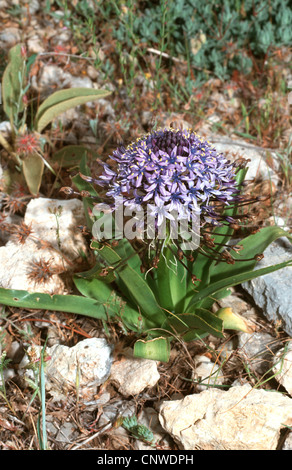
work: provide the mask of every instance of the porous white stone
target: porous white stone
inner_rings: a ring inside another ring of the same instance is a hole
[[[29,201],[23,222],[33,230],[24,243],[20,243],[13,239],[9,240],[5,246],[0,247],[0,286],[6,288],[41,292],[52,294],[63,294],[65,290],[65,285],[59,274],[66,271],[78,259],[81,251],[86,252],[87,247],[81,232],[77,227],[85,223],[82,200],[73,199],[64,201],[44,198],[36,198]],[[32,264],[40,261],[49,262],[51,269],[55,271],[46,281],[40,282],[30,276]]]
[[[35,198],[30,201],[27,207],[24,219],[24,222],[31,227],[35,234],[40,238],[45,240],[61,250],[61,251],[74,259],[78,257],[80,250],[86,249],[83,236],[77,226],[84,224],[85,220],[84,210],[82,201],[77,199],[61,200],[45,198]]]
[[[292,399],[277,392],[251,388],[249,384],[241,386],[235,386],[226,391],[213,388],[197,394],[187,396],[181,400],[163,402],[160,407],[159,417],[161,425],[174,439],[181,449],[190,450],[276,450],[281,429],[287,425],[292,426]]]
[[[81,341],[71,348],[64,345],[55,345],[45,350],[45,360],[44,364],[46,389],[52,396],[54,401],[65,399],[68,393],[74,394],[85,400],[90,399],[96,392],[97,387],[105,382],[109,376],[112,362],[112,348],[104,338],[89,338]],[[31,371],[24,368],[30,361],[29,357],[25,356],[19,366],[19,373],[26,377],[32,379]],[[41,347],[35,347],[28,349],[28,356],[32,350],[36,351],[37,357],[40,357]]]
[[[147,388],[152,387],[158,382],[160,375],[157,369],[157,362],[152,360],[131,357],[127,357],[113,364],[111,371],[110,380],[117,384],[119,393],[125,396],[130,396],[137,395]]]
[[[284,347],[279,350],[275,356],[273,361],[274,365],[273,370],[275,374],[275,378],[287,391],[292,396],[292,344],[290,340]]]

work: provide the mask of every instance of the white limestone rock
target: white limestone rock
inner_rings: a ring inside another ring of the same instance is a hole
[[[162,426],[174,439],[183,450],[276,450],[281,429],[292,424],[292,399],[274,391],[269,391],[251,388],[249,384],[242,386],[235,386],[226,391],[213,388],[197,394],[187,396],[181,400],[163,402],[160,407],[159,419]]]
[[[72,263],[77,262],[81,252],[86,252],[87,247],[81,232],[77,227],[85,223],[85,219],[82,202],[76,199],[66,200],[58,200],[43,198],[37,198],[31,200],[28,204],[23,223],[31,227],[32,232],[22,244],[12,239],[7,242],[5,246],[0,247],[0,286],[6,288],[53,294],[62,294],[66,291],[64,283],[59,274],[66,272]],[[43,282],[38,282],[37,278],[31,276],[31,264],[41,262],[49,263],[52,274]]]
[[[273,370],[275,374],[275,378],[287,391],[292,396],[292,344],[290,340],[284,347],[279,350],[275,356],[273,361],[274,365]]]
[[[160,378],[160,375],[157,369],[157,362],[152,360],[130,357],[126,357],[114,363],[111,370],[110,380],[118,385],[118,391],[124,396],[132,396],[137,395],[147,388],[153,387],[157,383]]]
[[[97,387],[105,382],[109,376],[112,362],[112,348],[104,338],[89,338],[79,342],[73,347],[68,347],[64,345],[55,345],[45,350],[45,371],[46,389],[53,398],[54,401],[64,400],[69,392],[79,396],[83,400],[91,399],[96,392]],[[32,371],[25,368],[31,359],[26,355],[21,362],[19,366],[19,374],[32,380]],[[38,358],[40,357],[41,347],[28,348],[28,355],[34,350]]]
[[[81,250],[86,250],[84,239],[77,227],[85,223],[85,218],[83,204],[79,199],[62,200],[58,200],[46,198],[36,198],[31,200],[27,206],[24,221],[27,225],[30,225],[35,234],[40,238],[45,240],[61,250],[64,253],[73,259],[78,257]]]

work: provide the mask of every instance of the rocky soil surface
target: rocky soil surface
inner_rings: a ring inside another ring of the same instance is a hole
[[[232,294],[218,303],[217,307],[230,307],[249,322],[252,333],[228,332],[223,340],[211,336],[186,344],[177,343],[172,350],[169,363],[134,358],[132,352],[133,338],[116,325],[105,326],[99,321],[72,314],[2,307],[0,319],[0,353],[10,360],[0,375],[0,448],[23,450],[39,448],[35,427],[39,409],[35,371],[31,364],[38,362],[45,339],[46,421],[49,449],[170,450],[292,450],[292,267],[287,268],[232,289]],[[84,205],[79,198],[66,199],[53,187],[48,177],[38,198],[28,197],[20,210],[10,211],[5,190],[0,193],[1,211],[6,212],[5,224],[31,226],[31,233],[22,243],[11,233],[3,232],[0,249],[0,287],[33,290],[52,294],[65,294],[71,292],[70,275],[76,266],[81,270],[84,258],[80,255],[89,251],[88,237],[79,227],[85,225]],[[23,43],[29,54],[38,54],[30,84],[42,100],[58,89],[76,87],[98,88],[103,85],[101,73],[93,64],[94,52],[82,57],[75,46],[73,33],[62,22],[63,11],[54,10],[54,15],[42,14],[45,2],[35,0],[28,2],[0,0],[0,48],[6,53],[14,44]],[[250,143],[233,133],[232,119],[227,126],[228,136],[214,131],[214,124],[224,115],[236,114],[241,102],[234,91],[228,98],[213,81],[208,118],[195,124],[183,113],[163,111],[155,117],[162,127],[175,120],[200,128],[200,133],[208,138],[220,152],[250,159],[248,178],[255,180],[254,190],[258,194],[268,194],[273,198],[255,214],[262,225],[277,224],[291,233],[292,199],[284,184],[276,149]],[[114,96],[66,112],[52,129],[50,137],[58,144],[84,144],[104,155],[117,145],[121,129],[132,139],[150,127],[153,114],[147,107],[134,111],[124,87],[114,79],[106,84]],[[259,267],[292,257],[292,245],[283,237],[268,248]],[[151,432],[151,438],[144,440],[123,426],[121,418],[136,416],[139,424],[146,426]],[[46,282],[39,283],[29,267],[37,263],[47,263],[54,272]],[[140,91],[140,98],[145,104],[151,95],[153,84],[137,73],[135,82]],[[4,178],[7,167],[4,152],[0,151],[0,178]],[[3,117],[0,131],[9,135],[11,124]],[[70,174],[65,171],[62,178],[70,185]],[[290,114],[288,100],[282,114]],[[106,48],[100,48],[101,60]],[[16,14],[20,8],[22,18]]]

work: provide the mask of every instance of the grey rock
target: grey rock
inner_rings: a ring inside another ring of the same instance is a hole
[[[288,335],[292,336],[292,266],[288,266],[280,270],[270,273],[247,282],[243,283],[242,286],[253,298],[256,305],[262,309],[264,315],[272,322],[277,322],[284,330]],[[290,260],[292,260],[292,244],[285,238],[281,238],[274,242],[265,250],[263,259],[257,265],[255,269],[258,269]]]
[[[35,14],[39,11],[40,7],[40,4],[38,0],[30,0],[26,5],[22,7],[23,14],[27,14],[28,9],[31,16]]]
[[[118,418],[123,417],[130,417],[136,413],[136,405],[134,400],[125,400],[118,398],[117,400],[111,401],[103,407],[103,412],[101,416],[98,421],[98,426],[102,426],[109,423],[114,423]]]
[[[21,41],[20,31],[18,28],[12,27],[8,27],[10,28],[5,28],[0,34],[0,46],[3,47],[11,47],[17,43]]]
[[[42,100],[48,96],[53,93],[56,89],[71,88],[81,87],[92,88],[93,84],[89,77],[80,77],[74,76],[67,72],[57,65],[50,64],[43,67],[40,77],[32,77],[32,86],[41,93]]]
[[[4,378],[0,377],[0,387],[3,387],[5,382],[6,382],[15,377],[16,374],[14,370],[15,369],[7,368],[3,370],[3,377]]]
[[[61,426],[55,438],[58,442],[61,442],[65,444],[71,444],[74,440],[76,436],[76,426],[71,422],[64,422]]]
[[[9,137],[11,133],[11,123],[8,121],[2,121],[0,124],[0,131],[2,135],[6,138],[10,138]],[[1,177],[1,172],[0,175]]]
[[[238,353],[242,356],[242,360],[248,363],[250,369],[258,373],[258,374],[262,374],[268,370],[271,366],[273,361],[275,351],[279,348],[280,342],[276,340],[273,336],[269,334],[264,332],[259,331],[252,334],[244,333],[238,333]]]
[[[28,39],[27,42],[28,51],[32,54],[36,53],[37,54],[45,52],[45,49],[43,41],[37,34],[35,34]]]

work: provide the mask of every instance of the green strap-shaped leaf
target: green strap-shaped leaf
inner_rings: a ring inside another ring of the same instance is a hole
[[[99,242],[92,242],[91,247],[99,250],[99,255],[109,264],[107,265],[116,267],[117,278],[116,282],[119,286],[120,290],[124,293],[123,287],[125,286],[127,295],[130,295],[130,302],[145,315],[148,321],[152,322],[152,326],[161,326],[167,316],[159,306],[152,291],[146,281],[140,276],[138,276],[134,269],[128,265],[123,263],[122,259],[110,246],[103,245],[101,249]],[[123,282],[119,284],[119,278]]]
[[[104,283],[108,284],[114,282],[114,281],[116,277],[113,269],[106,269],[106,272],[103,266],[101,266],[100,262],[97,262],[92,268],[87,271],[80,272],[75,274],[75,277],[87,280],[98,279],[96,280],[102,281],[103,285]]]
[[[138,254],[134,249],[131,244],[127,239],[120,239],[122,240],[117,240],[118,242],[117,246],[115,246],[115,251],[120,257],[124,261],[133,269],[134,269],[137,274],[141,277],[144,278],[144,273],[143,275],[140,268],[141,266],[141,260]]]
[[[82,293],[86,293],[92,297],[73,295],[51,295],[37,292],[33,293],[23,290],[8,289],[0,288],[0,304],[21,308],[38,309],[42,309],[54,311],[61,311],[85,316],[106,321],[110,319],[117,320],[121,320],[126,327],[134,331],[139,332],[150,327],[150,325],[144,323],[140,316],[139,312],[128,305],[111,289],[107,290],[105,284],[101,283],[98,289],[96,283],[93,289],[92,283],[88,283],[86,287],[81,288],[81,280],[79,280],[78,287]]]
[[[89,88],[71,88],[58,91],[54,93],[42,103],[38,109],[35,119],[35,127],[37,131],[41,133],[44,128],[53,120],[58,116],[69,109],[88,102],[103,98],[111,94],[111,92],[106,90],[97,90]]]
[[[218,281],[211,284],[197,293],[193,296],[188,308],[195,308],[196,306],[200,306],[200,302],[204,301],[204,299],[217,293],[226,288],[231,287],[261,276],[278,270],[283,268],[287,266],[292,266],[292,260],[271,266],[259,269],[255,271],[251,271],[245,272],[235,275],[231,275],[231,276]]]
[[[37,309],[45,309],[55,311],[59,311],[80,314],[94,318],[106,320],[111,316],[115,316],[116,312],[107,307],[104,303],[93,298],[89,298],[76,295],[51,295],[43,293],[32,293],[24,290],[20,290],[0,288],[0,304],[22,308]]]
[[[223,337],[223,321],[211,312],[205,309],[201,308],[194,308],[185,313],[181,314],[170,317],[168,321],[170,326],[170,330],[174,334],[176,333],[183,336],[191,330],[197,329],[204,332],[212,334],[219,337]]]
[[[170,348],[169,339],[164,337],[153,338],[155,339],[145,340],[137,340],[134,346],[134,356],[137,357],[165,362],[168,362],[170,354]]]
[[[286,237],[292,241],[292,235],[277,226],[271,226],[260,229],[260,231],[247,237],[237,244],[244,248],[237,253],[232,250],[232,257],[236,260],[234,266],[226,263],[220,263],[212,269],[211,280],[212,283],[224,278],[244,272],[251,271],[255,266],[258,260],[253,259],[256,255],[264,253],[265,250],[272,242],[281,237]],[[250,261],[239,261],[242,259],[250,259]]]
[[[21,95],[21,91],[25,86],[24,79],[25,81],[24,74],[25,70],[24,65],[24,58],[21,54],[21,46],[22,45],[18,44],[11,48],[9,52],[9,62],[3,74],[2,82],[2,86],[3,108],[9,119],[12,124],[16,115],[16,114],[23,111],[23,103]]]
[[[170,312],[175,311],[182,311],[186,292],[187,274],[183,266],[176,257],[173,252],[169,247],[165,247],[158,263],[156,280],[157,288],[158,301],[161,306]]]
[[[138,310],[134,308],[122,299],[113,289],[113,287],[98,279],[84,279],[74,275],[74,283],[81,294],[91,299],[95,299],[104,305],[110,312],[109,316],[112,317],[114,316],[121,319],[126,327],[134,331],[139,331],[152,327],[148,325],[141,316]]]

